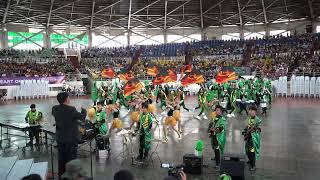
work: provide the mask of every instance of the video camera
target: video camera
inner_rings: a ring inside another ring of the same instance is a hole
[[[182,165],[174,166],[173,164],[167,163],[163,163],[161,164],[161,168],[163,168],[169,169],[168,172],[168,176],[170,176],[174,177],[178,180],[181,180],[181,176],[180,173],[183,172],[184,168],[184,165],[180,164]]]

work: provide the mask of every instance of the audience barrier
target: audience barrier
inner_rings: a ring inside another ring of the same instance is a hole
[[[273,86],[275,91],[274,94],[278,96],[282,96],[286,97],[290,96],[295,97],[312,97],[317,98],[315,97],[320,97],[320,77],[299,76],[293,75],[292,75],[289,81],[287,76],[283,76],[279,77],[279,79],[272,81]]]

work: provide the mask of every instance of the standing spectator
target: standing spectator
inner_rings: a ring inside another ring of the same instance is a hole
[[[57,99],[60,104],[55,106],[52,108],[52,115],[54,116],[56,124],[56,140],[58,144],[58,154],[59,178],[65,171],[65,167],[66,163],[74,159],[76,159],[77,155],[77,147],[80,140],[80,136],[78,124],[78,120],[85,120],[86,114],[86,110],[82,108],[81,114],[78,112],[75,107],[69,105],[70,101],[67,92],[62,92],[57,95]]]

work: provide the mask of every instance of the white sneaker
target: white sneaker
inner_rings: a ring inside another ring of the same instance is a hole
[[[235,114],[233,113],[230,115],[233,117],[235,117]]]
[[[200,116],[196,116],[196,118],[200,120],[201,119]]]
[[[227,114],[227,118],[228,116],[230,119],[231,115],[232,114]]]
[[[203,117],[206,121],[208,119],[207,116],[203,116]]]

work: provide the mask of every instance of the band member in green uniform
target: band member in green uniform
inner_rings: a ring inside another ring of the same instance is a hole
[[[27,112],[25,119],[26,123],[29,123],[29,125],[40,125],[38,124],[42,121],[43,115],[41,112],[36,110],[36,106],[35,104],[31,104],[30,106],[31,110]],[[40,144],[39,143],[39,129],[34,128],[29,131],[29,135],[30,141],[29,140],[28,145],[33,145],[33,139],[35,136],[36,141],[36,145]]]
[[[204,112],[205,113],[207,107],[206,107],[207,105],[206,94],[204,90],[205,89],[200,89],[198,95],[198,105],[199,103],[198,107],[195,108],[195,110],[201,108],[200,112],[196,118],[199,119],[200,119],[200,117]],[[204,119],[207,119],[206,115],[204,114]]]
[[[179,106],[186,110],[186,111],[190,112],[190,111],[185,105],[185,101],[184,103],[185,98],[185,94],[183,90],[183,87],[181,87],[180,89],[179,87],[178,94],[177,98],[179,98],[180,102]]]
[[[108,131],[108,126],[106,122],[107,116],[106,118],[106,113],[103,107],[103,101],[101,101],[97,103],[97,107],[94,120],[94,123],[97,130],[96,134],[98,134],[96,137],[96,144],[97,144],[101,142],[104,142],[102,143],[104,147],[101,148],[104,149],[110,150],[109,147],[110,142],[109,141],[109,137],[107,137]]]
[[[95,114],[94,123],[99,132],[99,134],[104,135],[106,135],[108,133],[108,129],[106,121],[106,113],[104,109],[103,111],[103,102],[101,101],[97,103],[97,109]]]
[[[215,109],[216,117],[214,120],[209,123],[209,126],[207,132],[208,132],[211,139],[211,145],[213,150],[214,150],[215,155],[216,169],[220,164],[220,159],[222,154],[223,156],[226,139],[226,120],[223,116],[223,107],[222,107],[219,105],[217,105]]]
[[[138,125],[139,129],[140,137],[139,142],[140,140],[139,147],[139,156],[136,158],[140,160],[142,159],[146,159],[148,156],[148,152],[149,152],[151,148],[152,134],[151,130],[152,126],[152,117],[150,113],[148,111],[148,102],[147,104],[146,102],[142,104],[142,112],[139,119]]]
[[[93,84],[93,86],[91,90],[91,98],[94,104],[95,106],[98,98],[98,90],[96,85],[96,81],[94,81]]]
[[[251,171],[255,170],[255,164],[256,160],[258,160],[260,156],[260,150],[261,134],[260,136],[261,131],[260,127],[261,123],[261,120],[256,116],[257,108],[254,106],[250,106],[249,109],[249,114],[248,123],[246,127],[242,133],[244,135],[245,141],[245,151],[249,160],[248,163],[250,165],[250,169]]]

